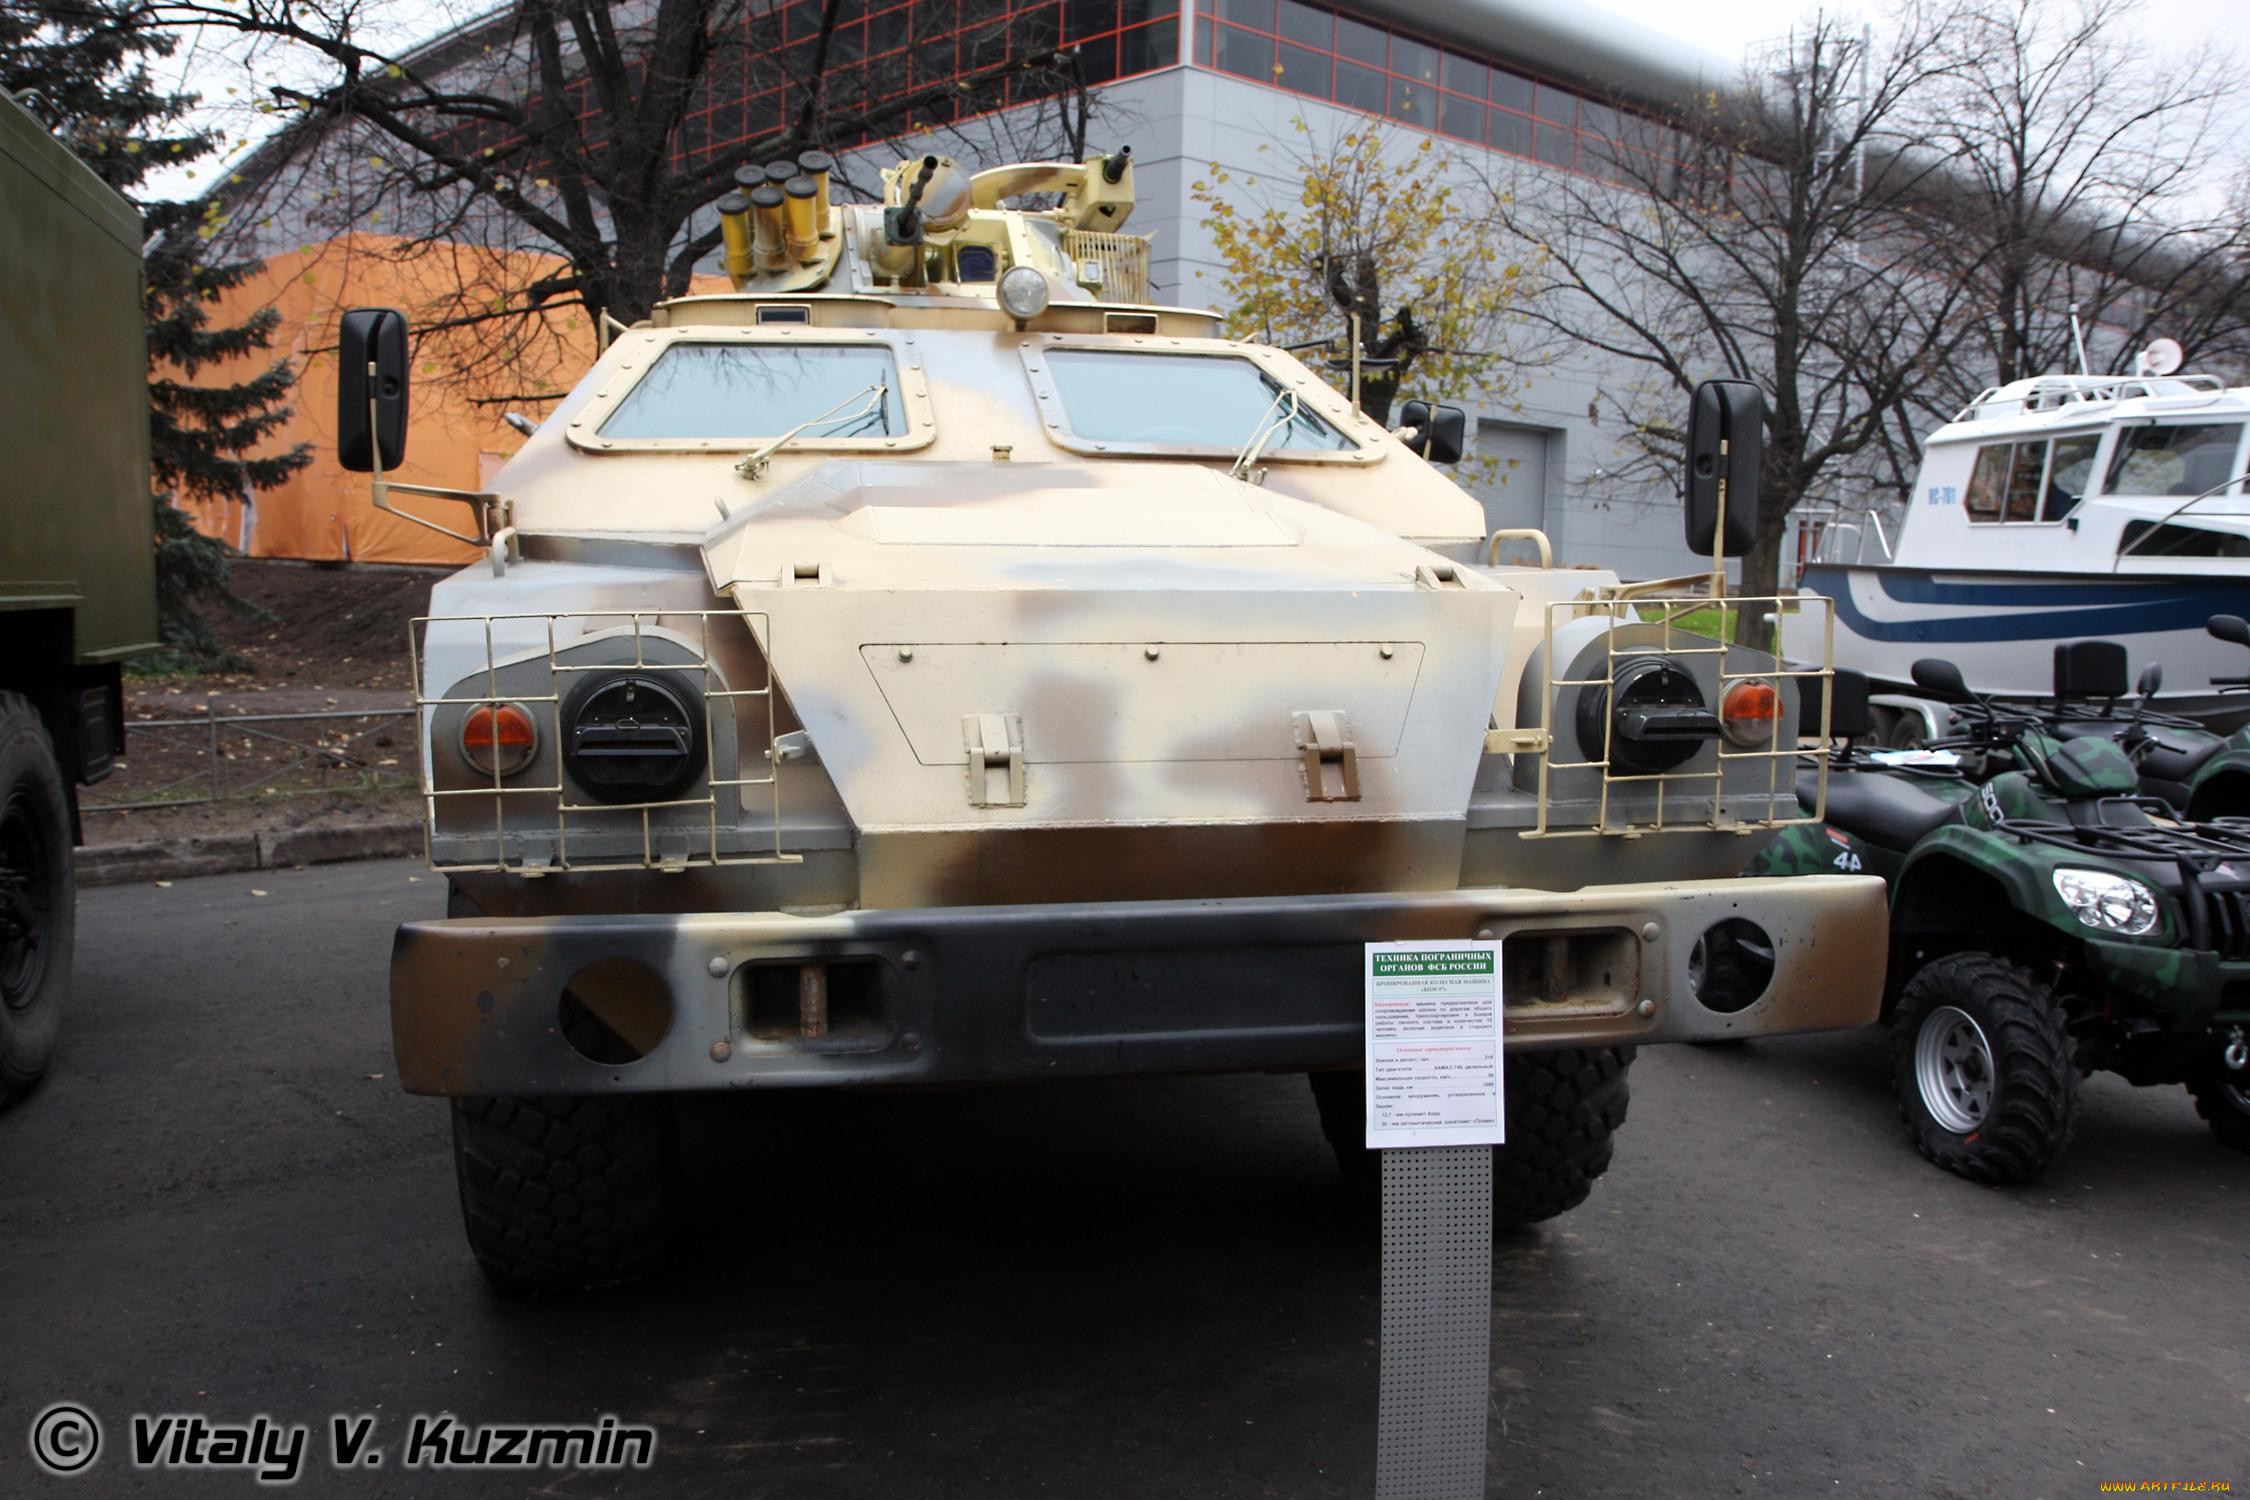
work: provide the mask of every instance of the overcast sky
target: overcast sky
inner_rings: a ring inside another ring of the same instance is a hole
[[[1738,58],[1748,45],[1786,33],[1791,21],[1813,7],[1804,0],[1582,0],[1594,9],[1612,12],[1730,58]],[[2143,38],[2165,50],[2207,39],[2229,47],[2240,57],[2250,61],[2250,4],[2244,0],[2142,0]]]

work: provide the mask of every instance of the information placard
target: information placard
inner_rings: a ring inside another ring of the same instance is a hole
[[[1500,942],[1494,941],[1367,943],[1364,982],[1365,1023],[1366,1145],[1372,1149],[1498,1145],[1504,1140]]]

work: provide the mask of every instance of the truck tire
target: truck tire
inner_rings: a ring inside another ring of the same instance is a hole
[[[14,693],[0,693],[0,1109],[30,1090],[46,1072],[59,1040],[61,1014],[71,977],[75,920],[75,884],[68,793],[44,726],[28,702]]]
[[[669,1249],[673,1142],[668,1101],[632,1096],[582,1096],[542,1098],[485,1097],[453,1101],[453,1142],[466,1238],[488,1282],[505,1294],[587,1289],[636,1280],[660,1263]]]
[[[2078,1076],[2065,1016],[2052,991],[2025,968],[1993,955],[1970,951],[1941,958],[1919,971],[1905,986],[1893,1018],[1893,1076],[1902,1118],[1918,1150],[1934,1164],[1971,1180],[2005,1185],[2032,1179],[2061,1154],[2074,1134],[2079,1113]]]
[[[2214,1063],[2193,1077],[2188,1086],[2196,1102],[2197,1110],[2219,1141],[2239,1151],[2250,1152],[2250,1074],[2229,1071]]]
[[[1613,1160],[1613,1136],[1627,1118],[1632,1048],[1581,1048],[1508,1054],[1503,1058],[1507,1143],[1494,1151],[1493,1216],[1496,1230],[1517,1229],[1551,1219],[1583,1203]],[[1363,1074],[1351,1071],[1313,1074],[1310,1078],[1323,1129],[1349,1185],[1364,1195],[1380,1191],[1379,1153],[1365,1148]]]

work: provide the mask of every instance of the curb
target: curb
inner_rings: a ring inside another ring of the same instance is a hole
[[[76,880],[81,888],[329,863],[421,855],[424,849],[422,823],[417,819],[399,819],[376,823],[217,835],[170,840],[83,847],[76,851]]]

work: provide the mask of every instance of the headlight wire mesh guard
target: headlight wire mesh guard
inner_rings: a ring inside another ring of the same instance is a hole
[[[735,723],[735,776],[722,776],[715,755],[698,788],[660,801],[579,802],[565,779],[558,745],[553,776],[528,783],[507,782],[497,773],[473,786],[439,787],[429,750],[420,755],[426,858],[431,868],[452,874],[490,871],[529,875],[588,869],[684,869],[689,867],[802,862],[782,847],[774,688],[766,650],[772,624],[761,611],[665,609],[417,617],[410,625],[410,643],[419,735],[427,748],[439,710],[514,704],[543,706],[560,730],[563,703],[586,674],[632,672],[677,675],[698,694],[704,746],[716,748],[715,715],[724,711]],[[483,642],[483,666],[458,680],[463,685],[484,677],[485,694],[430,693],[423,679],[430,627],[478,626]],[[490,798],[492,817],[492,858],[441,858],[440,808],[452,799]],[[503,655],[496,647],[496,626],[530,624],[544,641],[545,693],[501,688],[500,672],[538,658],[538,651]],[[753,686],[730,685],[712,651],[714,621],[740,621],[758,663],[758,680]],[[638,848],[632,856],[587,853],[588,819],[599,817],[612,829],[619,814],[638,814]],[[741,829],[720,823],[721,794],[732,794],[746,811],[753,797],[764,803],[770,841],[744,842]],[[543,797],[553,804],[554,823],[535,850],[525,825],[509,823],[509,809]],[[562,659],[572,647],[604,635],[630,638],[630,659],[572,662]],[[658,661],[649,654],[652,639],[683,649],[685,661]],[[700,811],[703,816],[660,825],[656,815],[674,810]],[[599,627],[557,640],[560,621]],[[763,760],[763,774],[740,774]]]

